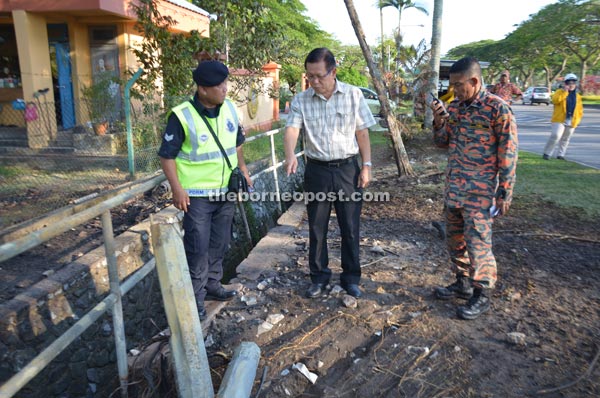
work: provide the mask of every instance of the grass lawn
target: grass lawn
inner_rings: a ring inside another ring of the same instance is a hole
[[[600,105],[600,96],[598,95],[585,95],[582,97],[582,101],[584,105]]]
[[[517,182],[515,188],[515,194],[521,200],[535,202],[540,199],[552,202],[562,207],[569,208],[582,209],[583,215],[592,216],[600,216],[600,170],[582,166],[574,162],[553,160],[549,161],[543,160],[539,155],[520,151],[517,169]],[[248,163],[267,157],[270,150],[269,138],[266,137],[244,145],[244,153]],[[370,133],[371,146],[390,145],[390,139],[384,133]],[[276,149],[276,155],[278,160],[284,159],[282,133],[274,137]],[[441,169],[446,165],[440,164]]]
[[[243,149],[244,153],[244,158],[247,164],[250,164],[256,161],[264,159],[270,159],[271,148],[270,150],[270,141],[271,137],[262,137],[253,141],[244,143]],[[279,128],[280,132],[273,136],[275,148],[275,152],[277,161],[285,160],[285,155],[283,145],[283,128]],[[261,133],[256,132],[250,135],[257,135]]]
[[[246,142],[243,147],[245,160],[247,164],[270,157],[270,137],[262,137],[251,142]],[[280,161],[285,159],[285,155],[283,145],[283,132],[284,128],[280,127],[280,133],[275,135],[274,136],[275,151],[277,160]],[[382,133],[372,133],[370,135],[371,145],[387,145],[390,141],[390,139]],[[300,150],[300,145],[301,137],[299,137],[297,145],[296,151]],[[260,132],[252,132],[249,136],[257,135]]]
[[[515,195],[535,196],[554,203],[562,207],[571,208],[579,208],[588,216],[600,216],[600,170],[583,166],[573,162],[554,160],[548,161],[542,159],[539,155],[524,151],[520,151],[517,169],[517,182],[515,188]]]

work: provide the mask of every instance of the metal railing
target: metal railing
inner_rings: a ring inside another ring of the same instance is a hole
[[[10,398],[31,380],[107,311],[112,311],[117,363],[122,397],[127,398],[127,381],[128,377],[127,356],[122,304],[122,297],[155,269],[155,259],[150,260],[121,283],[119,277],[110,210],[154,188],[167,179],[161,174],[142,181],[131,184],[128,191],[118,193],[89,207],[57,221],[46,223],[42,220],[38,221],[39,225],[47,225],[43,228],[23,234],[13,232],[16,238],[12,241],[0,245],[0,263],[20,254],[96,217],[101,216],[105,252],[108,268],[110,292],[106,297],[38,355],[16,374],[0,386],[0,398]],[[270,137],[270,166],[254,174],[253,181],[262,175],[270,172],[273,176],[277,193],[279,198],[279,186],[277,176],[277,169],[284,161],[277,161],[274,138],[282,130],[272,130],[247,138],[247,143],[266,137]],[[304,152],[300,151],[295,156],[301,156]]]
[[[277,130],[272,130],[252,136],[247,138],[245,142],[249,143],[264,137],[269,137],[270,141],[270,160],[271,164],[270,166],[251,176],[251,178],[253,181],[261,175],[271,172],[273,176],[275,189],[277,198],[280,198],[280,190],[277,169],[284,164],[284,160],[278,161],[275,148],[274,136],[282,131],[281,129],[275,129]],[[296,153],[296,157],[303,156],[305,151],[301,151]],[[279,211],[281,212],[283,211],[280,199],[278,203]]]
[[[167,178],[163,175],[159,175],[134,187],[128,192],[119,194],[56,223],[0,246],[0,262],[9,259],[51,239],[72,228],[101,215],[105,251],[107,262],[110,285],[110,294],[79,320],[57,339],[46,348],[20,371],[0,387],[0,398],[9,398],[15,394],[43,369],[102,315],[109,310],[112,310],[116,346],[117,362],[123,397],[127,396],[126,382],[128,371],[121,297],[154,268],[154,262],[150,261],[146,264],[121,286],[119,280],[110,209],[122,204],[155,187]]]

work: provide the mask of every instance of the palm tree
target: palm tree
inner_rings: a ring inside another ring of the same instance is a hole
[[[385,72],[385,57],[384,42],[384,38],[383,17],[383,8],[379,6],[380,14],[380,29],[381,35],[380,33],[381,41],[381,68],[382,72]],[[381,3],[381,0],[378,0],[378,3]]]
[[[381,27],[382,35],[381,39],[382,43],[382,54],[383,52],[383,26],[382,9],[390,6],[396,8],[398,11],[398,24],[397,31],[395,35],[396,47],[396,69],[394,74],[397,75],[400,68],[400,55],[402,42],[401,27],[402,11],[407,9],[414,8],[422,12],[426,15],[429,15],[428,11],[422,5],[415,3],[411,0],[379,0],[377,5],[380,10]]]
[[[432,75],[428,90],[429,91],[437,92],[439,80],[439,71],[441,47],[441,39],[443,7],[443,0],[434,0],[434,10],[432,22],[432,29],[431,52],[430,64]],[[425,126],[430,126],[433,121],[433,115],[431,110],[428,106],[426,109],[425,122]]]

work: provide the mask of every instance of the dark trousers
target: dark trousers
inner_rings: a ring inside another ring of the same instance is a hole
[[[200,307],[204,305],[204,301],[207,291],[214,292],[220,287],[223,274],[223,259],[231,238],[232,221],[235,209],[233,201],[211,201],[207,198],[199,197],[192,197],[183,221],[184,236],[183,241],[197,305]]]
[[[339,278],[342,286],[350,284],[359,284],[361,273],[359,257],[359,237],[360,215],[362,207],[362,189],[357,188],[360,170],[356,157],[349,162],[336,167],[332,167],[308,161],[306,167],[304,179],[304,188],[307,199],[314,199],[307,203],[307,210],[309,225],[309,262],[311,281],[315,283],[327,283],[331,277],[331,271],[328,266],[329,259],[328,255],[327,238],[328,226],[332,205],[334,206],[341,235],[341,263],[343,271]],[[325,200],[320,200],[324,195],[328,195]]]

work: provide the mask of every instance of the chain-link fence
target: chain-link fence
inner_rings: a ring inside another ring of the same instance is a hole
[[[91,104],[87,100],[69,104],[59,98],[47,98],[48,94],[42,90],[34,95],[34,100],[27,102],[17,99],[0,103],[0,231],[10,226],[36,217],[69,204],[76,203],[86,197],[94,196],[133,179],[143,178],[161,169],[157,153],[166,120],[165,111],[160,103],[133,100],[130,107],[131,132],[127,132],[125,115],[121,97],[105,110],[103,119],[92,118]]]

